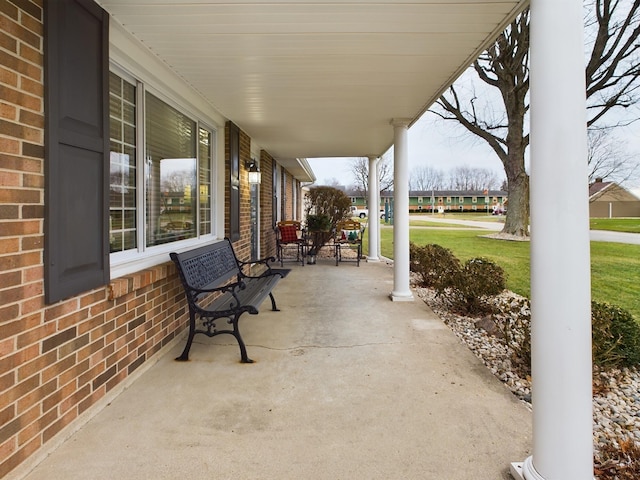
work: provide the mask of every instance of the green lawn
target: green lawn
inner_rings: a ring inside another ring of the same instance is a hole
[[[604,230],[633,233],[640,233],[640,218],[592,218],[590,221],[590,228],[594,230]]]
[[[480,227],[466,227],[459,224],[442,222],[435,222],[427,220],[410,220],[410,227],[417,226],[426,227],[449,228],[482,228]]]
[[[507,275],[507,285],[510,290],[525,296],[530,296],[530,263],[529,242],[516,242],[496,240],[482,237],[474,231],[423,229],[410,229],[410,240],[417,244],[436,243],[449,249],[463,261],[472,257],[484,256],[502,266]],[[640,320],[640,245],[632,245],[603,242],[591,242],[592,274],[592,298],[597,301],[615,304],[631,312],[636,318]],[[381,228],[381,252],[383,256],[393,258],[392,238],[393,234],[392,228]]]
[[[459,220],[471,220],[483,222],[504,222],[505,217],[503,216],[489,214],[482,212],[475,213],[467,212],[462,213],[458,212],[446,212],[444,215],[436,214],[435,217],[447,219],[447,218]],[[426,220],[427,220],[434,215],[430,213],[425,213],[421,214],[411,213],[411,216],[415,218],[415,217],[420,216]]]

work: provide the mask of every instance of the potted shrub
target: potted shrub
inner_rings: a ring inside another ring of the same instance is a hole
[[[348,218],[351,204],[350,198],[341,190],[327,186],[318,186],[310,189],[305,201],[306,229],[308,237],[309,247],[307,263],[311,264],[315,263],[315,259],[321,247],[323,246],[332,238],[337,222],[343,219]]]
[[[307,216],[306,224],[308,232],[324,232],[331,231],[332,225],[331,219],[328,215],[324,214],[311,214]]]

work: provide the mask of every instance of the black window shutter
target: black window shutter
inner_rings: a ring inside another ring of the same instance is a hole
[[[240,239],[240,177],[239,172],[240,168],[240,132],[238,126],[231,122],[228,122],[229,132],[229,149],[230,171],[230,210],[229,226],[230,230],[229,235],[232,243]]]
[[[44,256],[45,272],[45,299],[48,304],[109,283],[109,224],[108,220],[109,140],[108,65],[109,59],[108,14],[91,0],[59,0],[45,2],[45,248]]]

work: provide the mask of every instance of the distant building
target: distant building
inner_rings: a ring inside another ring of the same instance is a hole
[[[505,213],[507,206],[508,200],[506,191],[496,190],[475,190],[471,191],[449,190],[436,190],[432,191],[409,191],[409,213],[434,212],[468,212]],[[351,199],[352,205],[357,210],[366,208],[366,199],[363,191],[349,190],[345,192]],[[381,192],[380,209],[388,208],[393,202],[393,192]]]
[[[619,185],[613,182],[604,182],[602,178],[597,178],[589,187],[589,212],[591,218],[608,218],[631,217],[640,217],[640,199]]]

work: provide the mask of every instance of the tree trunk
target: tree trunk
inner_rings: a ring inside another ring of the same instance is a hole
[[[529,179],[528,175],[524,169],[524,148],[511,148],[509,152],[508,156],[504,164],[508,182],[508,197],[507,212],[504,226],[501,234],[511,235],[521,237],[529,237]]]

